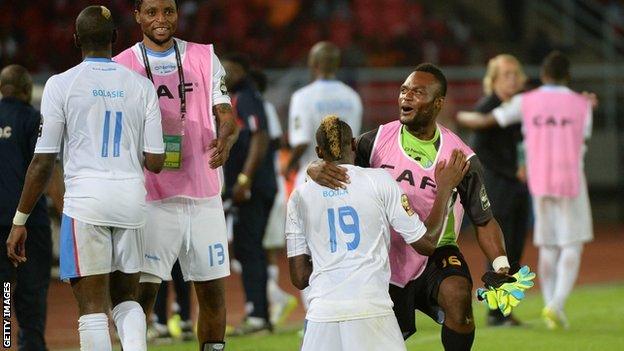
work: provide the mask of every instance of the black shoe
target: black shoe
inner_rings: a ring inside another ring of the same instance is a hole
[[[487,317],[487,326],[508,326],[513,327],[522,325],[522,323],[518,320],[511,314],[508,316],[504,316],[498,310],[494,311],[499,313],[494,313],[490,312]]]

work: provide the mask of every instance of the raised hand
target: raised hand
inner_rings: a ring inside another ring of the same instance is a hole
[[[470,166],[470,161],[466,160],[466,156],[460,149],[454,149],[449,159],[440,161],[436,165],[435,173],[436,183],[439,190],[452,190],[459,184],[467,172]]]

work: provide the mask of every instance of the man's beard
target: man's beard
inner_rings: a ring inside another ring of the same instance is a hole
[[[144,32],[145,35],[154,43],[159,46],[160,46],[170,41],[173,36],[174,35],[170,35],[168,38],[161,40],[157,39],[149,32]]]

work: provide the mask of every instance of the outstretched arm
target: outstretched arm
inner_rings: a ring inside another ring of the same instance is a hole
[[[506,257],[506,253],[504,245],[504,240],[502,230],[494,217],[485,224],[476,226],[477,237],[479,245],[484,253],[490,261],[494,263],[495,269],[498,273],[509,273],[509,263]]]
[[[458,187],[461,202],[467,214],[476,227],[477,235],[480,246],[482,250],[487,257],[493,264],[494,268],[498,271],[504,268],[501,272],[506,273],[509,268],[509,264],[507,260],[502,231],[491,211],[491,206],[483,180],[482,166],[476,156],[471,157],[471,164],[470,169]]]
[[[457,120],[460,125],[467,128],[474,130],[479,130],[488,129],[497,126],[498,124],[495,118],[491,113],[487,114],[476,112],[459,111],[457,115]]]

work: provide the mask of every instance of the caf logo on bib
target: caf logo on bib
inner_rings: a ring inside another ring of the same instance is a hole
[[[402,193],[401,199],[401,203],[408,216],[411,216],[415,214],[414,210],[412,208],[408,198],[407,195],[403,194]]]

